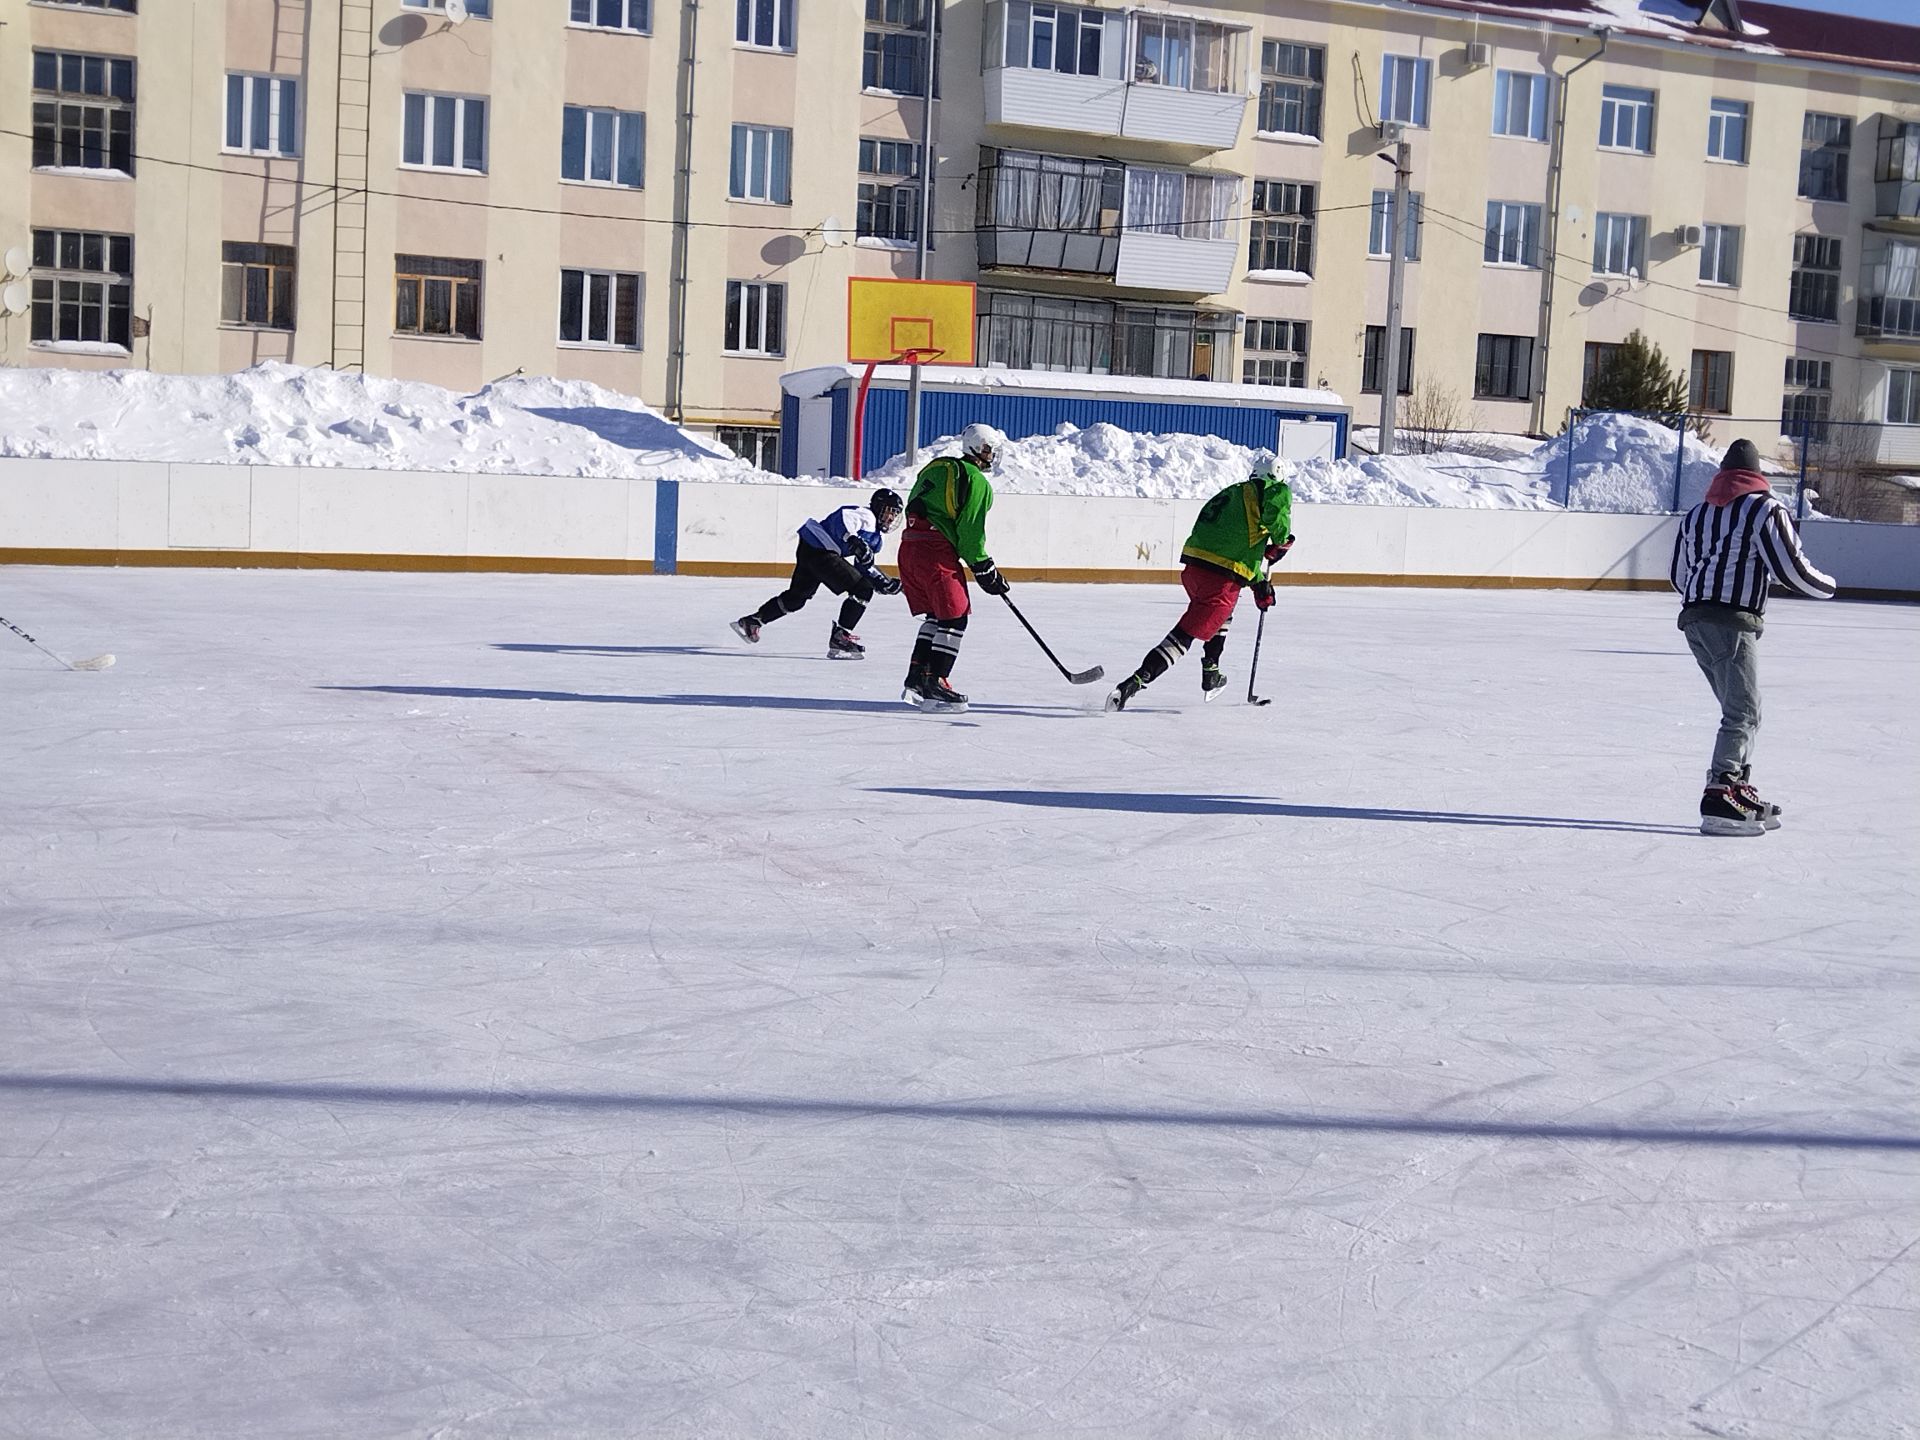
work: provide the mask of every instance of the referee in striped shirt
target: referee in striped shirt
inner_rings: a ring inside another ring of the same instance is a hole
[[[1834,596],[1835,581],[1809,563],[1785,506],[1771,494],[1752,441],[1740,438],[1729,449],[1702,502],[1688,512],[1680,525],[1670,577],[1683,602],[1677,622],[1723,711],[1700,808],[1702,833],[1721,835],[1757,835],[1779,826],[1780,807],[1762,799],[1751,783],[1751,754],[1760,719],[1756,654],[1770,582],[1817,600]]]

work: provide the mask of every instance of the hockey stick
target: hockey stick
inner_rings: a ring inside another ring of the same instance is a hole
[[[70,670],[98,671],[107,668],[115,663],[115,656],[109,653],[77,661],[70,661],[51,650],[25,631],[0,615],[0,623],[17,635]]]
[[[1255,678],[1264,630],[1265,609],[1259,610],[1256,632],[1256,637],[1250,662],[1247,704],[1255,706],[1264,706],[1271,703],[1271,697],[1256,698],[1254,691]]]
[[[1080,685],[1092,683],[1104,678],[1104,668],[1098,665],[1082,671],[1069,671],[1004,591],[999,595],[1055,666],[1070,683]]]

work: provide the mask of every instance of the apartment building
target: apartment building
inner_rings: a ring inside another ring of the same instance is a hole
[[[1336,389],[1370,421],[1382,383],[1451,393],[1465,421],[1510,431],[1556,429],[1608,348],[1641,329],[1692,375],[1696,407],[1730,416],[1873,420],[1875,460],[1920,465],[1920,30],[1732,0],[1571,0],[1525,5],[1445,0],[1219,0],[1195,4],[945,0],[937,25],[926,275],[977,282],[981,364]],[[276,358],[473,388],[514,371],[585,378],[628,392],[770,459],[782,371],[844,360],[847,277],[915,274],[920,237],[927,0],[0,0],[0,248],[7,260],[0,361],[213,373]],[[1406,249],[1405,338],[1397,365],[1383,353],[1390,247]],[[1394,140],[1410,147],[1412,202],[1392,215]]]

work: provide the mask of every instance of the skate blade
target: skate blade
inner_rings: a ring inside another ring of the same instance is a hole
[[[965,702],[956,703],[945,700],[920,697],[915,702],[922,713],[931,714],[965,714],[968,708]]]
[[[1767,828],[1760,820],[1737,820],[1720,817],[1706,817],[1700,821],[1700,833],[1711,836],[1756,836],[1764,834]]]
[[[853,661],[864,660],[866,657],[864,653],[829,650],[826,657],[833,660],[849,660]]]
[[[757,636],[749,633],[745,627],[737,622],[730,622],[729,627],[743,643],[758,644]]]
[[[1224,690],[1224,686],[1213,690],[1203,691],[1203,703],[1211,704]]]

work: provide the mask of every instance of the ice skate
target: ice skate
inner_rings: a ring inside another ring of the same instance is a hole
[[[758,644],[763,624],[756,615],[748,615],[731,622],[730,628],[746,643]]]
[[[836,624],[831,633],[827,654],[830,659],[860,660],[865,658],[866,652],[857,635]]]
[[[1204,664],[1201,671],[1201,686],[1203,701],[1211,703],[1227,685],[1227,677],[1217,664]]]
[[[1750,781],[1750,766],[1742,768],[1732,787],[1735,794],[1746,807],[1755,812],[1767,830],[1779,829],[1781,825],[1782,806],[1762,797]]]
[[[1768,828],[1760,810],[1750,807],[1740,795],[1736,781],[1730,776],[1721,776],[1704,790],[1700,804],[1700,829],[1702,834],[1718,836],[1750,836],[1764,834]]]
[[[968,707],[967,696],[954,690],[945,678],[924,681],[918,692],[917,706],[924,713],[965,713]]]
[[[1139,692],[1143,687],[1135,676],[1129,676],[1121,682],[1108,696],[1105,702],[1105,709],[1109,712],[1117,712],[1123,709]]]

